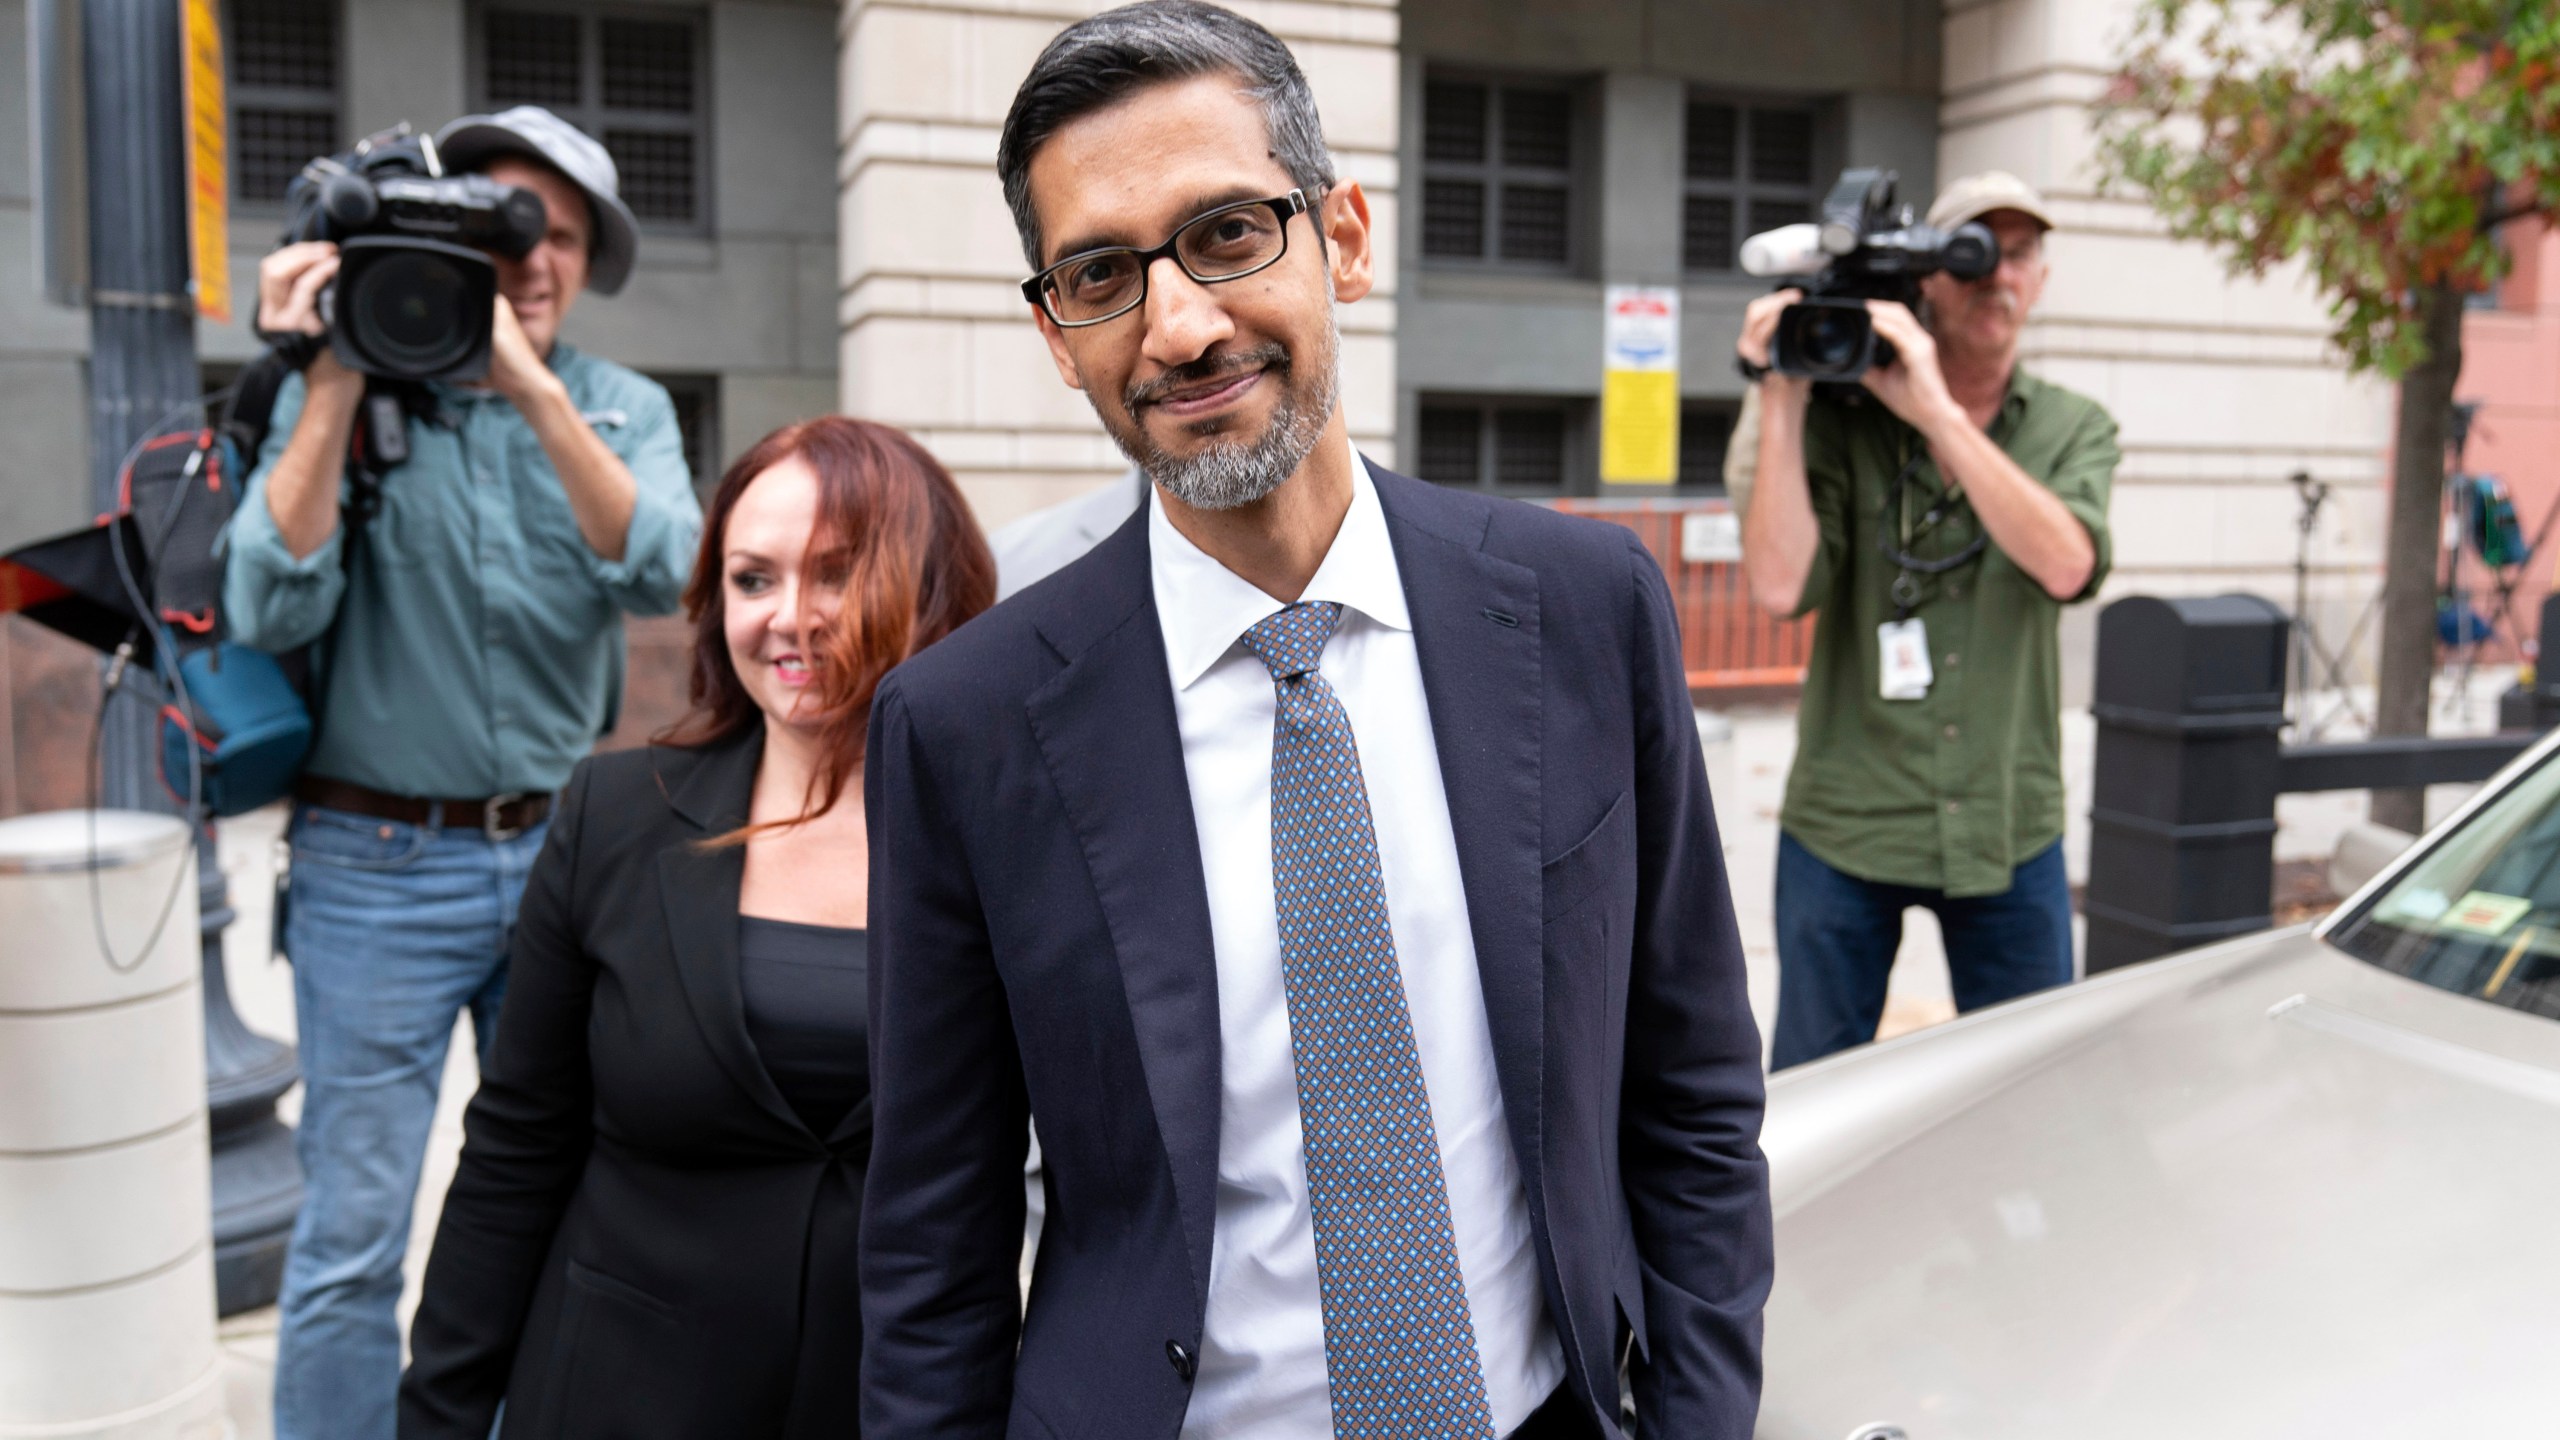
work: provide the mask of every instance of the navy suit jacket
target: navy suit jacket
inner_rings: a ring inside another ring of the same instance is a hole
[[[1141,510],[1088,556],[973,622],[885,678],[873,709],[865,781],[871,837],[871,998],[875,1134],[861,1242],[864,1431],[868,1439],[1174,1440],[1187,1404],[1210,1274],[1221,1103],[1220,1035],[1210,918]],[[1575,1397],[1604,1434],[1618,1434],[1620,1365],[1628,1349],[1642,1434],[1684,1440],[1748,1440],[1757,1407],[1761,1310],[1772,1272],[1759,1049],[1667,584],[1628,530],[1376,472],[1431,710],[1510,1134],[1523,1176],[1542,1286]],[[1026,1311],[1018,1285],[1026,1116],[1042,1140],[1049,1208]]]

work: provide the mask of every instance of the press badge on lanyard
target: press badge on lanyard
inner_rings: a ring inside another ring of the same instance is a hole
[[[1882,622],[1878,627],[1881,698],[1888,701],[1921,699],[1925,697],[1934,677],[1929,659],[1924,622],[1918,617]]]
[[[1961,496],[1951,489],[1943,491],[1913,526],[1900,500],[1924,452],[1909,454],[1886,495],[1878,525],[1880,547],[1886,560],[1898,569],[1890,590],[1895,606],[1894,618],[1878,625],[1880,698],[1889,702],[1925,699],[1934,679],[1924,621],[1912,613],[1923,598],[1921,577],[1940,575],[1974,561],[1986,547],[1987,535],[1978,533],[1953,555],[1928,559],[1912,553],[1912,546],[1965,506]]]

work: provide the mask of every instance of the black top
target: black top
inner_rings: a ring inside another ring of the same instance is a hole
[[[854,1440],[860,1433],[862,1322],[857,1250],[872,1127],[867,1089],[847,1107],[841,1088],[787,1098],[796,1050],[751,1028],[749,991],[767,989],[741,955],[744,846],[702,844],[746,823],[762,746],[761,726],[699,748],[655,746],[594,756],[577,767],[528,880],[511,947],[507,1004],[465,1124],[466,1139],[426,1271],[399,1408],[399,1440],[488,1440],[503,1399],[506,1440]],[[863,1073],[861,950],[852,970],[819,991],[852,1001],[844,1073]],[[813,1131],[798,1100],[831,1103],[839,1118]],[[826,953],[840,959],[851,946],[837,934]]]
[[[739,954],[746,1026],[767,1071],[786,1101],[815,1135],[828,1136],[868,1091],[866,933],[862,929],[807,924],[741,914],[739,918]]]

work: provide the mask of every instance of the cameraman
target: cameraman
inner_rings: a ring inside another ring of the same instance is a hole
[[[1999,242],[1997,269],[1972,283],[1938,272],[1921,281],[1921,317],[1897,302],[1868,302],[1875,328],[1897,359],[1862,376],[1863,395],[1820,397],[1807,380],[1770,370],[1760,378],[1756,484],[1743,525],[1744,564],[1757,604],[1783,616],[1819,612],[1799,713],[1799,742],[1783,805],[1775,900],[1781,979],[1772,1068],[1808,1061],[1874,1038],[1907,907],[1926,906],[1940,919],[1957,1007],[1965,1011],[2070,981],[2074,973],[2059,750],[2059,607],[2093,596],[2108,568],[2107,500],[2119,456],[2114,422],[2096,402],[2030,375],[2016,362],[2026,321],[2049,275],[2042,240],[2052,221],[2039,195],[2015,177],[1993,171],[1950,184],[1926,218],[1943,231],[1980,218]],[[1749,306],[1737,350],[1749,365],[1766,365],[1780,314],[1797,294],[1782,290]]]
[[[313,706],[320,730],[296,792],[285,948],[293,963],[304,1092],[298,1140],[306,1187],[284,1276],[274,1406],[278,1440],[390,1440],[402,1349],[395,1315],[416,1187],[456,1014],[468,1008],[484,1055],[498,1014],[510,928],[558,786],[611,722],[623,679],[622,615],[673,611],[690,568],[701,522],[670,398],[655,382],[560,342],[560,325],[583,290],[619,291],[633,264],[637,235],[604,147],[545,110],[525,107],[454,122],[437,137],[447,167],[533,190],[548,210],[544,236],[521,260],[499,256],[493,356],[485,386],[428,385],[407,430],[408,459],[383,474],[378,510],[349,545],[342,503],[347,457],[368,381],[321,350],[278,395],[271,428],[229,536],[225,602],[238,639],[273,652],[319,641]],[[258,327],[264,332],[323,333],[317,300],[339,267],[334,244],[287,244],[261,262]]]

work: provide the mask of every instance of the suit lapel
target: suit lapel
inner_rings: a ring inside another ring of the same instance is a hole
[[[1371,466],[1406,595],[1453,830],[1506,1114],[1528,1193],[1541,1215],[1545,997],[1541,880],[1542,639],[1536,574],[1482,550],[1488,517],[1428,485]]]
[[[1044,611],[1041,631],[1067,664],[1028,699],[1029,720],[1085,859],[1119,966],[1154,1111],[1166,1149],[1195,1283],[1206,1297],[1213,1230],[1222,1079],[1215,956],[1202,868],[1162,634],[1153,602],[1144,505],[1069,576],[1071,588]]]
[[[746,821],[762,744],[761,729],[698,751],[664,749],[657,752],[660,780],[671,804],[693,833],[688,841],[666,846],[659,854],[660,895],[681,985],[714,1058],[760,1107],[794,1130],[806,1130],[766,1072],[746,1028],[738,940],[744,848],[735,844],[704,852],[693,842],[732,830]]]

